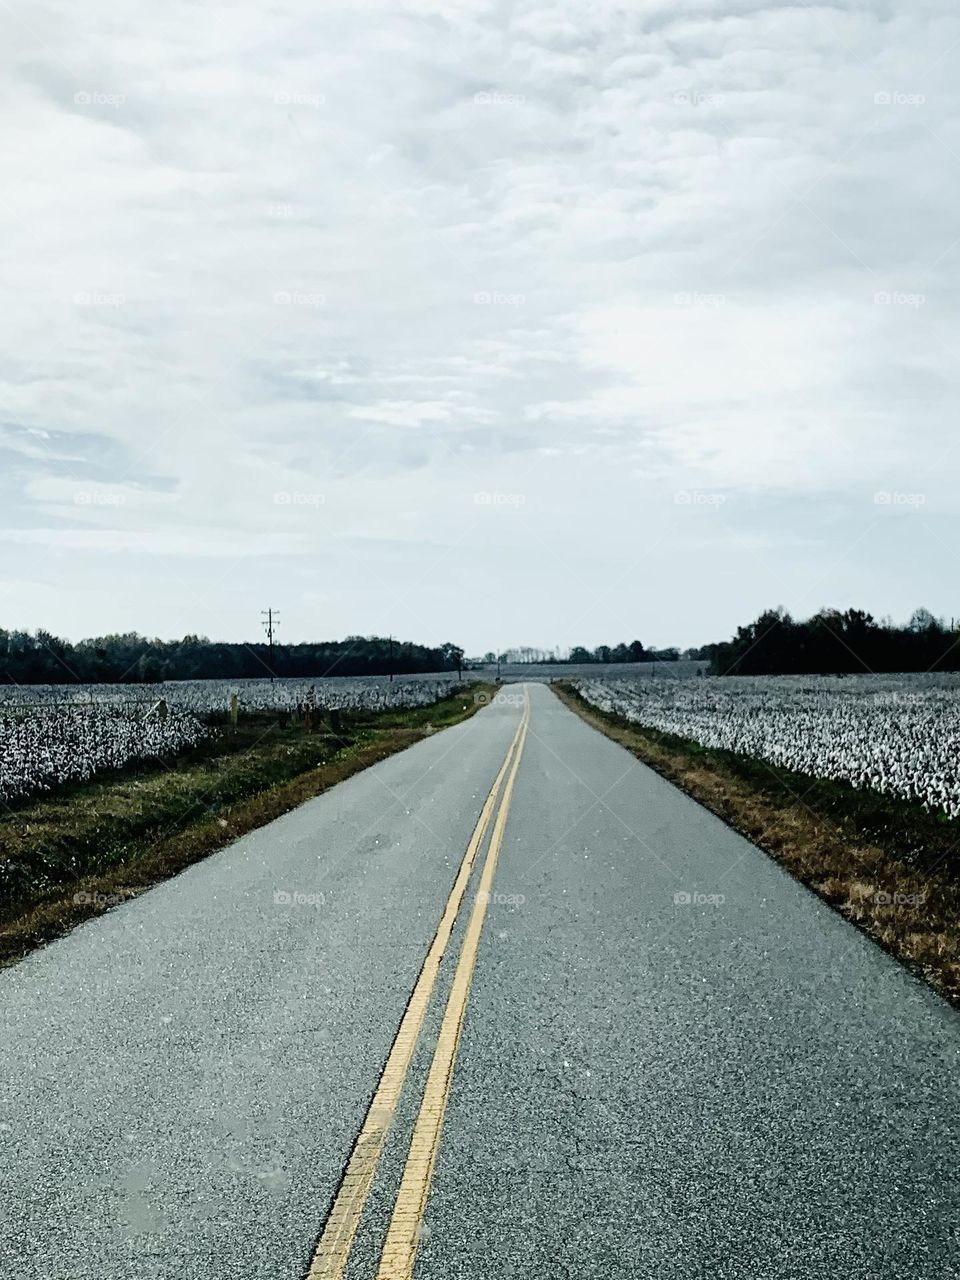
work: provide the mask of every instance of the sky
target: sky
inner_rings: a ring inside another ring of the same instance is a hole
[[[906,619],[917,605],[959,616],[960,286],[960,14],[953,0],[862,0],[840,6],[708,0],[477,3],[449,0],[120,5],[33,1],[0,8],[0,625],[79,637],[116,632],[253,640],[267,605],[279,609],[283,641],[378,633],[485,649],[642,641],[684,647],[724,638],[771,605],[805,616],[826,605]]]

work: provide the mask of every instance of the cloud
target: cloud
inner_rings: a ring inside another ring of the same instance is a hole
[[[960,19],[947,0],[838,9],[754,0],[640,0],[636,5],[518,3],[506,14],[478,1],[314,6],[291,0],[268,12],[251,1],[201,11],[177,0],[131,25],[104,1],[39,0],[27,27],[0,14],[6,159],[0,222],[6,298],[0,317],[0,444],[6,460],[1,604],[12,623],[83,634],[125,623],[161,633],[194,630],[193,601],[205,599],[208,631],[248,633],[261,605],[238,590],[283,596],[291,636],[385,628],[383,574],[404,598],[409,630],[485,650],[495,641],[600,642],[619,628],[661,643],[713,639],[773,599],[750,559],[759,542],[797,591],[825,564],[855,565],[835,586],[878,612],[909,612],[921,583],[891,570],[862,494],[893,487],[929,495],[923,522],[898,520],[909,563],[928,563],[957,541],[952,476],[956,390],[960,110],[949,57]],[[164,584],[123,579],[123,606],[106,586],[137,543],[171,572]],[[702,485],[726,493],[724,509],[676,509],[673,494]],[[468,496],[481,491],[526,494],[522,508],[477,509]],[[497,581],[498,597],[484,604],[463,588],[463,564],[472,583]],[[924,599],[949,612],[945,586],[932,578]],[[658,544],[669,574],[632,553]],[[704,545],[726,556],[724,593]],[[25,545],[37,557],[30,591],[20,564]],[[615,614],[583,613],[595,588]],[[276,503],[276,493],[323,496],[323,502]],[[86,597],[73,588],[77,571],[97,587]]]

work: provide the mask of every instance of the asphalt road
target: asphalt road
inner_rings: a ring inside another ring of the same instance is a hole
[[[351,1197],[359,1212],[346,1280],[376,1276],[389,1227],[386,1278],[403,1274],[404,1233],[415,1239],[417,1280],[513,1276],[869,1280],[960,1277],[960,1018],[935,995],[788,877],[761,852],[564,708],[544,686],[528,685],[529,718],[518,687],[476,717],[374,767],[0,974],[0,1276],[39,1280],[303,1280],[331,1209]],[[501,785],[392,1110],[376,1090],[400,1025],[409,1026],[422,967],[489,790]],[[357,1155],[370,1182],[343,1175],[361,1130]]]

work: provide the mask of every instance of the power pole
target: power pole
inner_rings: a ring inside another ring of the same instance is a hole
[[[394,675],[393,652],[393,638],[392,635],[388,637],[389,651],[389,660],[388,664],[389,674],[389,681],[393,683]]]
[[[274,680],[275,675],[274,660],[274,633],[279,624],[279,612],[269,607],[266,611],[260,611],[263,619],[262,625],[267,635],[269,650],[269,665],[271,684]]]

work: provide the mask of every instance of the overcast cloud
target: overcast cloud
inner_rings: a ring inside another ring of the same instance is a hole
[[[284,640],[391,632],[426,642],[460,641],[471,653],[509,644],[705,643],[779,602],[799,614],[851,604],[904,619],[918,603],[951,616],[960,561],[957,482],[960,241],[960,14],[951,0],[879,0],[836,7],[723,0],[633,0],[633,4],[305,3],[125,6],[93,0],[0,9],[2,136],[0,368],[0,623],[80,636],[121,630],[250,639],[267,604],[281,609]]]

